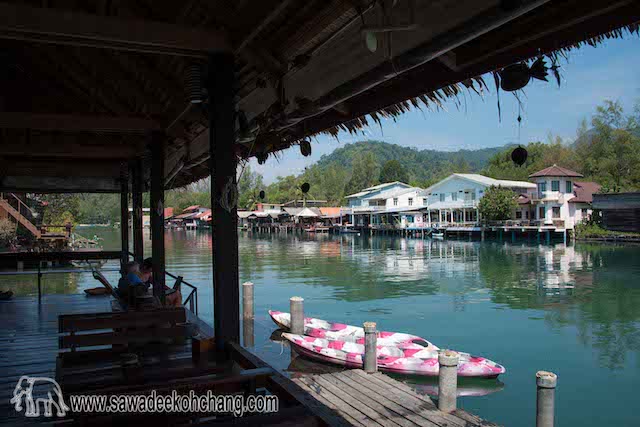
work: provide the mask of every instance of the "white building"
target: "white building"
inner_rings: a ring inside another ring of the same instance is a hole
[[[402,201],[408,204],[411,197],[407,194],[415,188],[405,183],[399,182],[389,182],[366,188],[357,193],[346,196],[348,202],[348,206],[351,210],[351,224],[357,227],[367,227],[374,222],[374,214],[386,211],[387,207],[387,202],[389,199],[392,206],[396,198],[399,207],[401,195],[407,195],[402,197]]]
[[[454,174],[424,190],[427,198],[426,221],[429,225],[438,226],[472,224],[477,223],[479,217],[477,208],[478,202],[483,196],[486,189],[492,186],[498,186],[511,189],[518,194],[534,195],[536,188],[536,184],[524,181],[499,180],[477,174]]]
[[[581,222],[591,214],[592,195],[601,189],[599,184],[592,182],[578,181],[584,175],[573,171],[554,165],[530,175],[530,179],[535,182],[538,191],[528,200],[520,200],[521,209],[530,211],[537,224],[542,225],[554,226],[558,228],[573,229],[575,225]]]

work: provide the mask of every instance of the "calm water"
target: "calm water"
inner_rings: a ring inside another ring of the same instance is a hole
[[[514,426],[535,424],[535,371],[542,369],[558,373],[557,425],[567,426],[613,425],[640,425],[633,403],[640,379],[640,247],[577,244],[548,246],[523,243],[448,241],[356,236],[252,236],[240,235],[240,280],[255,282],[255,351],[275,367],[292,372],[315,370],[323,367],[299,358],[291,362],[289,349],[270,336],[275,329],[266,312],[269,308],[288,311],[288,298],[296,294],[305,298],[306,315],[353,324],[376,320],[380,329],[406,332],[422,336],[443,348],[452,348],[486,356],[508,367],[499,381],[466,381],[461,384],[461,406],[492,421]],[[211,262],[211,242],[209,232],[182,231],[167,234],[167,269],[199,287],[200,317],[212,321]],[[98,284],[87,273],[79,275],[45,276],[44,291],[75,293]],[[117,229],[80,229],[84,236],[103,235],[105,249],[119,249]],[[35,293],[35,280],[22,276],[9,282],[19,294]],[[422,393],[433,393],[434,381],[412,379],[408,380]],[[106,274],[115,282],[117,272]]]

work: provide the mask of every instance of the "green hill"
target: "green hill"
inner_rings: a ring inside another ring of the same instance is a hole
[[[300,176],[280,177],[267,188],[267,200],[276,203],[303,197],[299,190],[300,183],[307,182],[312,186],[307,197],[326,200],[338,204],[344,202],[344,196],[384,181],[403,180],[413,185],[426,187],[455,172],[463,173],[478,172],[486,166],[490,158],[503,151],[508,147],[503,147],[447,152],[432,150],[421,150],[378,141],[362,141],[349,144],[337,149],[330,154],[323,156]],[[386,166],[381,177],[383,166],[391,160],[398,161]]]
[[[337,149],[328,155],[323,155],[314,166],[325,168],[336,165],[348,169],[352,168],[354,159],[365,153],[372,153],[379,167],[389,160],[398,160],[405,168],[411,182],[421,185],[429,184],[440,178],[453,172],[477,172],[484,168],[491,157],[505,150],[506,147],[499,147],[474,150],[462,150],[450,152],[431,150],[422,150],[379,141],[360,141]]]

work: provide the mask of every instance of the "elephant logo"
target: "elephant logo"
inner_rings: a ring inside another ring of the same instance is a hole
[[[44,409],[43,416],[48,417],[53,417],[53,407],[56,407],[56,415],[63,418],[70,409],[65,403],[60,386],[55,380],[45,377],[31,377],[24,375],[18,381],[14,390],[12,399],[10,401],[17,412],[22,412],[24,398],[25,417],[39,417],[41,403]],[[34,393],[39,397],[34,398]]]

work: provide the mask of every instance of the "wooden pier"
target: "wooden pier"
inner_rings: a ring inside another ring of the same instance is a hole
[[[339,372],[304,376],[292,380],[318,401],[337,412],[349,425],[360,426],[421,426],[425,427],[448,426],[458,427],[491,426],[495,425],[465,411],[458,409],[451,413],[440,412],[429,397],[419,395],[408,386],[379,372],[370,374],[358,369],[340,371]]]

